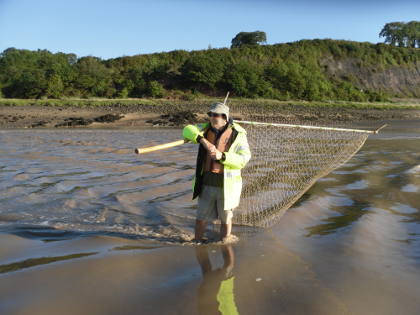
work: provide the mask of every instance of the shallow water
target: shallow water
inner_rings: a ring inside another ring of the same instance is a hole
[[[211,314],[227,305],[241,314],[416,314],[420,312],[418,297],[420,290],[420,124],[416,122],[391,123],[380,135],[371,136],[359,152],[347,163],[320,180],[271,228],[245,235],[237,229],[242,241],[232,246],[171,246],[188,240],[192,234],[196,202],[191,200],[191,184],[197,149],[191,144],[142,156],[134,155],[134,148],[177,140],[181,134],[179,129],[120,130],[2,130],[0,136],[0,313],[14,314],[82,313],[97,314],[122,312],[126,313]],[[231,291],[220,291],[221,283]],[[35,292],[26,287],[37,287]]]
[[[195,206],[190,197],[192,175],[195,159],[193,152],[195,148],[190,144],[167,151],[139,156],[134,154],[134,148],[179,139],[180,130],[140,130],[135,131],[99,130],[18,130],[20,131],[2,131],[1,171],[0,196],[1,200],[0,221],[12,226],[34,224],[54,228],[85,232],[115,232],[140,237],[176,240],[183,236],[181,232],[188,227],[193,219]],[[182,220],[178,220],[178,214],[182,214]]]

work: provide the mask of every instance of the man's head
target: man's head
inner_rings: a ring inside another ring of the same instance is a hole
[[[211,122],[212,126],[216,128],[224,126],[227,122],[229,118],[229,107],[226,105],[222,103],[218,102],[211,105],[209,110],[208,113],[207,113],[210,119],[210,124]]]

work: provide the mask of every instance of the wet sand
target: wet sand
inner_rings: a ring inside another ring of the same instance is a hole
[[[31,257],[65,258],[60,261],[39,263],[32,261],[32,266],[1,274],[0,294],[1,298],[0,312],[6,314],[146,314],[215,314],[224,303],[237,310],[239,314],[397,314],[418,314],[418,266],[408,266],[403,259],[399,266],[383,266],[384,261],[372,259],[371,254],[354,252],[351,260],[344,263],[341,259],[347,248],[328,248],[303,255],[293,251],[280,238],[287,238],[289,242],[292,235],[278,235],[268,231],[242,241],[233,247],[233,268],[230,276],[223,258],[224,246],[165,246],[115,237],[99,236],[87,236],[52,242],[22,238],[14,235],[2,235],[0,257],[7,257],[2,266],[22,261]],[[231,294],[225,292],[227,299],[221,303],[220,286],[231,278],[233,282]],[[299,217],[298,209],[286,223],[278,225],[278,229],[291,229],[290,221]],[[412,275],[402,277],[389,268],[409,268],[404,272]],[[80,258],[67,257],[77,253],[87,255]],[[315,263],[313,258],[305,259],[309,255],[319,256]],[[299,225],[292,226],[300,231]]]
[[[1,243],[13,248],[14,253],[7,252],[12,262],[35,254],[39,257],[63,256],[72,253],[91,253],[87,257],[70,259],[32,267],[1,275],[0,295],[2,299],[0,311],[5,314],[113,314],[117,313],[132,314],[214,314],[218,308],[217,294],[221,282],[226,280],[226,272],[223,268],[222,247],[203,246],[199,247],[165,247],[117,238],[100,236],[45,243],[9,235],[2,237]],[[316,276],[308,263],[290,251],[279,242],[271,238],[259,236],[249,244],[238,245],[234,248],[235,262],[233,269],[234,295],[232,302],[240,314],[271,313],[302,314],[330,314],[345,313],[346,307],[332,290],[324,286]],[[201,267],[197,256],[205,259],[206,255],[213,271],[207,270],[204,261]],[[258,241],[263,242],[264,246],[259,245]],[[27,255],[17,254],[24,251]],[[208,272],[203,274],[202,268]]]
[[[59,108],[55,107],[35,106],[18,106],[8,107],[0,107],[0,128],[52,128],[70,118],[81,118],[85,120],[89,120],[109,114],[118,114],[123,116],[122,118],[113,122],[94,122],[90,124],[76,126],[80,128],[101,128],[112,127],[116,128],[121,127],[142,127],[153,125],[145,122],[152,119],[157,119],[161,116],[156,113],[122,113],[117,109],[80,108],[72,107],[63,107]],[[60,128],[66,128],[64,125]]]
[[[0,129],[5,128],[67,128],[72,127],[93,129],[110,128],[121,128],[126,129],[130,128],[169,127],[179,126],[191,122],[200,122],[206,120],[206,112],[208,105],[204,104],[202,107],[190,108],[186,105],[164,110],[158,107],[149,107],[145,108],[134,106],[87,106],[83,107],[69,106],[43,106],[39,105],[17,106],[0,106]],[[302,108],[298,106],[294,109],[283,109],[275,115],[277,121],[300,123],[314,123],[318,122],[327,123],[353,123],[361,121],[380,122],[386,120],[420,120],[420,110],[387,110],[328,108]],[[122,118],[112,121],[94,121],[106,115],[118,115]],[[243,118],[241,113],[235,113],[235,118],[239,119]],[[68,124],[71,120],[75,121],[73,126]]]

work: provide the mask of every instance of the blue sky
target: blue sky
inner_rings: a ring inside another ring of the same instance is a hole
[[[387,0],[357,0],[349,1],[311,0],[278,1],[270,0],[156,0],[152,1],[126,0],[113,1],[85,0],[64,1],[56,0],[0,0],[0,52],[9,47],[25,49],[47,49],[54,52],[76,53],[79,57],[90,55],[107,58],[180,49],[189,50],[207,49],[210,44],[212,48],[229,47],[231,40],[239,31],[266,31],[268,44],[296,41],[302,39],[325,38],[365,41],[376,43],[384,41],[378,35],[385,22],[420,20],[420,1],[408,0],[393,1]]]

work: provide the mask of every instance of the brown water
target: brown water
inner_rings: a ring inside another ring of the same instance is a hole
[[[237,244],[226,246],[185,246],[192,234],[196,201],[191,201],[191,184],[197,148],[191,144],[139,157],[133,154],[133,148],[180,139],[180,129],[124,130],[0,130],[0,314],[203,314],[214,314],[218,311],[235,310],[242,314],[419,314],[418,298],[420,291],[420,124],[416,122],[393,123],[379,135],[370,137],[362,148],[349,162],[317,182],[294,207],[288,210],[277,225],[269,229],[250,232],[234,229],[241,239]]]

